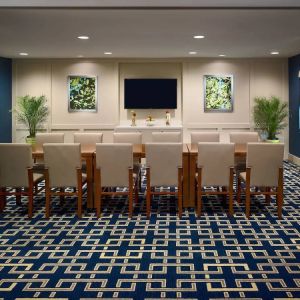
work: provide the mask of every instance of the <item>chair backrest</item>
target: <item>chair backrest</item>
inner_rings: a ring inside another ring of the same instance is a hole
[[[89,144],[91,144],[102,143],[103,135],[103,133],[98,133],[90,132],[88,133],[75,133],[73,134],[74,138],[74,143]]]
[[[191,143],[195,143],[196,144],[200,142],[219,142],[220,140],[220,134],[217,132],[191,132]]]
[[[74,144],[74,143],[46,143],[43,145],[44,153],[45,166],[49,171],[49,175],[50,187],[77,187],[77,168],[81,168],[81,148],[79,143]]]
[[[254,186],[278,186],[278,172],[279,168],[283,166],[284,150],[284,144],[282,143],[275,144],[263,143],[248,143],[247,148],[247,155],[246,166],[251,167],[251,171],[250,184]]]
[[[259,140],[259,136],[257,132],[231,132],[230,134],[229,132],[230,141],[231,143],[244,144],[251,142],[258,142]]]
[[[106,143],[102,144],[96,144],[96,168],[100,168],[101,174],[101,186],[116,187],[124,187],[129,185],[129,168],[133,168],[133,149],[132,144],[126,143]]]
[[[126,132],[122,133],[124,132],[120,133],[113,133],[113,139],[114,143],[127,143],[138,144],[142,144],[142,133],[138,132]]]
[[[32,150],[31,145],[27,144],[23,144],[17,143],[13,144],[9,143],[2,143],[0,146],[0,187],[28,187],[29,185],[27,168],[32,167],[33,163],[32,156]]]
[[[64,143],[64,133],[37,133],[36,136],[36,143],[42,145],[45,143]]]
[[[178,186],[178,167],[182,167],[182,150],[183,148],[182,143],[146,143],[145,146],[146,162],[146,166],[150,168],[150,182],[151,186]]]
[[[230,167],[234,167],[234,143],[228,143],[210,142],[202,143],[198,143],[198,160],[197,165],[202,168],[202,186],[228,186],[229,182]]]
[[[153,132],[152,135],[152,142],[155,143],[181,143],[182,141],[181,136],[181,132]]]

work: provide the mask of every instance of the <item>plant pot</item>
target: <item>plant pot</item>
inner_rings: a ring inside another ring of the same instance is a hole
[[[278,139],[272,140],[266,139],[266,142],[269,143],[278,143],[281,141]]]
[[[34,137],[26,137],[26,143],[31,145],[35,145],[36,143],[36,138]]]

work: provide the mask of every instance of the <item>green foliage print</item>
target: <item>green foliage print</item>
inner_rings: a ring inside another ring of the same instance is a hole
[[[73,76],[69,76],[69,92],[70,110],[96,110],[96,77]]]
[[[232,98],[232,76],[221,76],[205,75],[205,111],[211,111],[215,110],[224,111],[232,111],[233,107]]]

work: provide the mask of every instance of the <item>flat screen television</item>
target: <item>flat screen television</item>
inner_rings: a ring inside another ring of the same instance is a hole
[[[124,103],[125,109],[173,109],[177,108],[177,79],[152,79],[140,78],[138,79],[125,79],[124,86]]]

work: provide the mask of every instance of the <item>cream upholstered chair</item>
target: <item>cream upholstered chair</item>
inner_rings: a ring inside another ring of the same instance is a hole
[[[36,144],[38,145],[42,145],[45,143],[64,143],[64,133],[37,133],[36,136]],[[38,170],[43,171],[44,167],[44,160],[40,158],[39,158],[35,160],[36,166],[35,164],[35,169]]]
[[[246,132],[230,132],[229,135],[230,141],[231,143],[244,144],[251,142],[258,142],[259,140],[259,136],[257,132],[250,132],[244,131]]]
[[[220,136],[219,132],[191,132],[191,143],[196,144],[200,142],[219,142],[220,140]]]
[[[202,196],[212,194],[229,196],[229,215],[233,215],[233,179],[234,157],[234,144],[230,143],[209,142],[205,143],[198,143],[198,151],[197,172],[196,176],[197,200],[197,215],[200,216],[202,208]],[[205,187],[218,187],[217,190],[206,190]],[[221,191],[218,190],[221,187]]]
[[[276,195],[277,203],[278,217],[282,218],[283,194],[283,168],[284,148],[284,144],[280,143],[279,144],[257,143],[248,143],[247,148],[246,172],[242,172],[239,177],[237,198],[240,199],[241,189],[241,181],[245,181],[246,205],[246,215],[248,219],[250,216],[250,199],[251,195],[263,194],[266,195],[266,201],[269,205],[271,195]],[[251,191],[251,187],[256,187],[257,189]]]
[[[129,201],[129,217],[132,217],[133,209],[133,190],[135,190],[135,195],[137,198],[137,177],[133,171],[133,148],[131,143],[104,143],[102,144],[96,144],[96,154],[94,172],[95,201],[97,212],[97,217],[100,217],[102,202],[102,196],[107,195],[128,195]],[[117,191],[117,187],[127,187],[128,191]],[[107,189],[112,187],[116,189],[111,190]]]
[[[138,144],[142,144],[142,133],[138,132],[121,132],[119,133],[113,133],[113,139],[114,143],[127,143]]]
[[[81,148],[79,143],[73,144],[75,143],[45,143],[43,146],[44,150],[45,168],[46,169],[45,176],[46,202],[46,218],[49,218],[50,214],[50,202],[52,195],[58,195],[62,196],[67,195],[73,195],[77,196],[77,213],[78,217],[82,217],[82,187],[86,180],[86,176],[82,174],[81,163]],[[76,187],[76,191],[71,192],[65,191],[65,187]],[[56,188],[60,188],[60,192],[56,192]]]
[[[75,133],[73,134],[74,138],[74,143],[89,144],[91,144],[102,143],[103,137],[103,133],[90,132],[86,132],[84,133]]]
[[[183,148],[182,143],[145,143],[146,163],[146,170],[147,190],[146,194],[147,210],[147,217],[150,218],[151,202],[151,195],[169,194],[173,194],[177,195],[178,199],[178,213],[180,218],[182,215],[182,150]],[[173,186],[178,187],[177,192],[166,191],[162,192],[155,191],[155,187],[161,187],[166,186],[168,187]]]
[[[152,135],[152,142],[155,143],[182,143],[181,132],[153,132]]]
[[[114,143],[125,143],[138,144],[142,144],[142,133],[138,132],[119,132],[117,133],[113,133],[113,139]],[[141,159],[139,158],[134,157],[133,160],[133,162],[134,172],[139,175],[138,176],[139,184],[138,185],[141,190],[141,184],[142,180],[141,175]]]
[[[0,144],[0,212],[5,208],[5,197],[8,195],[16,195],[17,204],[21,204],[21,196],[28,196],[28,215],[30,219],[33,214],[33,194],[39,192],[33,188],[45,178],[40,174],[33,173],[33,168],[32,149],[30,144],[21,144],[17,143],[15,144]],[[15,192],[8,191],[6,187],[14,188]]]
[[[45,143],[64,143],[64,133],[37,133],[36,136],[36,144],[42,145]]]
[[[250,142],[259,142],[259,136],[257,132],[250,132],[244,131],[246,132],[233,132],[229,133],[230,142],[232,143],[239,144],[246,144]],[[237,177],[240,172],[245,171],[246,167],[246,157],[235,157],[235,168],[237,172]]]

